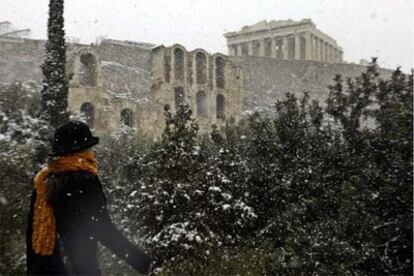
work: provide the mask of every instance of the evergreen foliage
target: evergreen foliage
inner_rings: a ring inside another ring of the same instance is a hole
[[[67,101],[68,89],[65,71],[66,61],[66,51],[63,13],[64,9],[64,0],[50,0],[49,5],[48,32],[48,39],[46,43],[46,50],[45,59],[42,68],[44,78],[43,83],[41,107],[41,118],[49,122],[51,126],[56,127],[65,121],[66,121],[68,116],[66,111],[67,107]]]
[[[180,271],[180,263],[184,262],[192,264],[188,273],[196,275],[200,265],[209,258],[212,252],[225,246],[234,246],[242,241],[243,235],[256,216],[242,198],[232,193],[233,183],[222,170],[223,163],[231,160],[225,160],[222,156],[226,151],[222,148],[217,147],[211,148],[202,146],[196,141],[198,126],[191,117],[192,113],[188,106],[182,105],[175,115],[166,110],[166,126],[161,142],[154,145],[152,151],[146,158],[145,167],[147,171],[140,192],[135,195],[138,199],[137,206],[137,214],[141,224],[147,247],[152,249],[154,257],[158,264],[166,262],[172,264],[176,272]]]
[[[378,74],[377,66],[374,61],[360,77],[344,80],[338,75],[329,89],[329,96],[325,106],[311,100],[308,94],[300,98],[290,94],[275,103],[277,118],[267,118],[256,114],[248,117],[238,125],[229,125],[223,130],[213,126],[210,137],[200,137],[197,124],[188,106],[182,105],[174,115],[167,107],[165,131],[160,141],[153,143],[137,138],[131,129],[103,138],[97,149],[100,162],[100,174],[113,218],[129,237],[138,244],[142,244],[153,254],[155,261],[155,274],[170,275],[411,275],[413,262],[413,154],[413,74],[407,75],[397,69],[389,80],[382,80]],[[22,234],[24,225],[19,219],[25,209],[26,189],[12,189],[27,180],[33,159],[32,142],[37,143],[37,128],[33,127],[33,133],[21,132],[31,121],[22,110],[28,105],[9,100],[1,102],[0,133],[0,166],[7,169],[2,178],[2,220],[7,222],[8,228],[2,228],[2,252],[11,252],[1,257],[2,267],[13,267],[1,273],[11,274],[23,271],[21,255],[12,250],[16,245],[14,232]],[[104,272],[109,275],[132,273],[126,266],[118,263],[109,252],[103,251],[102,256]],[[10,265],[20,259],[16,268]]]
[[[0,220],[1,224],[0,231],[0,275],[24,275],[25,265],[25,233],[27,217],[27,209],[29,205],[29,195],[31,191],[30,181],[38,167],[37,152],[46,153],[49,145],[44,142],[49,139],[50,130],[47,123],[37,118],[40,100],[39,88],[32,83],[17,83],[9,85],[0,84]]]

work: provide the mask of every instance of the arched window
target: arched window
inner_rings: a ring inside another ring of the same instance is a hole
[[[196,68],[197,84],[205,84],[207,80],[207,61],[206,57],[203,53],[199,52],[196,55]]]
[[[197,109],[197,115],[206,117],[208,113],[207,112],[207,97],[205,92],[203,91],[198,91],[196,95]]]
[[[93,104],[86,102],[87,103],[83,103],[80,108],[81,115],[90,128],[93,128],[94,126],[95,112]]]
[[[182,49],[176,48],[174,51],[174,68],[175,80],[184,80],[184,53]]]
[[[181,104],[182,106],[185,102],[185,95],[183,87],[177,87],[174,89],[175,95],[175,104],[176,112],[179,108]]]
[[[218,95],[216,99],[216,113],[217,119],[225,120],[225,97],[222,95]]]
[[[166,54],[164,57],[164,78],[166,82],[170,82],[171,66],[171,56]]]
[[[88,53],[80,55],[80,59],[79,80],[80,84],[86,86],[95,86],[96,84],[96,59],[93,54]]]
[[[121,116],[120,120],[122,125],[130,127],[133,127],[133,113],[131,109],[127,108],[126,108],[121,111]]]
[[[216,82],[216,86],[219,88],[225,88],[225,84],[224,69],[224,59],[221,57],[217,57],[215,60],[215,64]]]

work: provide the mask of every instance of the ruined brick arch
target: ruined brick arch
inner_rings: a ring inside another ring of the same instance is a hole
[[[225,61],[223,57],[219,56],[218,55],[215,59],[215,69],[216,87],[224,89],[225,87],[225,77],[224,73]]]
[[[173,51],[174,72],[175,80],[182,81],[184,81],[185,77],[185,52],[183,49],[176,47]]]
[[[93,104],[89,102],[86,102],[81,105],[80,110],[81,115],[85,120],[85,121],[91,129],[92,128],[94,127],[95,115],[95,109]]]
[[[206,84],[207,80],[207,56],[205,53],[198,51],[195,56],[196,64],[196,74],[197,84],[204,85],[202,84]]]
[[[223,95],[219,94],[216,98],[216,118],[221,120],[225,120],[226,117],[225,112],[225,97]]]
[[[201,90],[197,92],[196,97],[197,110],[197,115],[200,116],[206,117],[208,116],[207,105],[207,96],[205,92]]]
[[[129,108],[125,108],[121,111],[120,116],[120,121],[121,125],[131,127],[133,127],[134,123],[134,120],[133,115],[134,115],[133,111]]]
[[[84,86],[97,86],[98,64],[97,60],[96,55],[90,52],[84,52],[79,55],[79,69],[78,74],[79,84],[80,84]]]
[[[182,106],[185,102],[185,95],[184,88],[180,86],[174,88],[174,94],[175,106],[176,112],[179,108],[181,104]]]

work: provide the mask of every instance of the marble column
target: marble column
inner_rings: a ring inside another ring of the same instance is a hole
[[[265,55],[265,48],[264,44],[265,46],[265,42],[264,40],[260,40],[259,56],[264,57]]]
[[[329,62],[333,62],[333,53],[332,46],[329,45]]]
[[[312,60],[316,60],[315,61],[317,60],[317,56],[316,52],[317,54],[316,40],[314,35],[312,35]]]
[[[315,36],[314,38],[315,40],[315,60],[320,61],[320,43],[319,38]]]
[[[288,40],[287,36],[284,36],[283,39],[283,59],[288,59]]]
[[[279,36],[275,38],[276,50],[276,57],[280,59],[283,59],[283,38]]]
[[[331,49],[330,44],[326,44],[326,58],[327,62],[331,62],[330,55],[330,47]]]
[[[311,38],[311,34],[308,32],[306,32],[304,36],[305,40],[305,60],[312,60],[312,48],[311,43],[312,45]]]
[[[320,59],[321,61],[325,61],[325,44],[323,40],[319,40],[320,46]]]
[[[237,56],[238,55],[237,50],[237,46],[238,45],[235,44],[231,45],[233,56]]]
[[[314,43],[314,39],[312,34],[309,35],[310,39],[310,60],[315,60],[314,53],[315,46]]]
[[[275,38],[273,37],[269,38],[271,39],[271,56],[272,58],[276,58],[276,47]]]
[[[300,38],[298,34],[295,34],[294,38],[295,48],[295,55],[294,59],[299,60],[300,60]]]
[[[237,47],[237,52],[238,56],[242,56],[242,44],[238,44]]]
[[[330,48],[330,61],[331,63],[335,62],[334,57],[334,48],[332,45]]]
[[[320,46],[321,48],[319,38],[315,36],[315,46],[316,44],[315,53],[315,57],[317,61],[320,61],[321,60],[320,51]]]
[[[253,56],[253,41],[249,41],[251,42],[248,42],[248,54],[249,56]]]

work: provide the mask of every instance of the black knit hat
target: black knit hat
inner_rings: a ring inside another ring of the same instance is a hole
[[[56,129],[53,140],[52,151],[49,155],[52,156],[58,156],[88,148],[98,144],[100,138],[92,136],[91,132],[87,124],[80,121],[70,121],[61,125]]]

